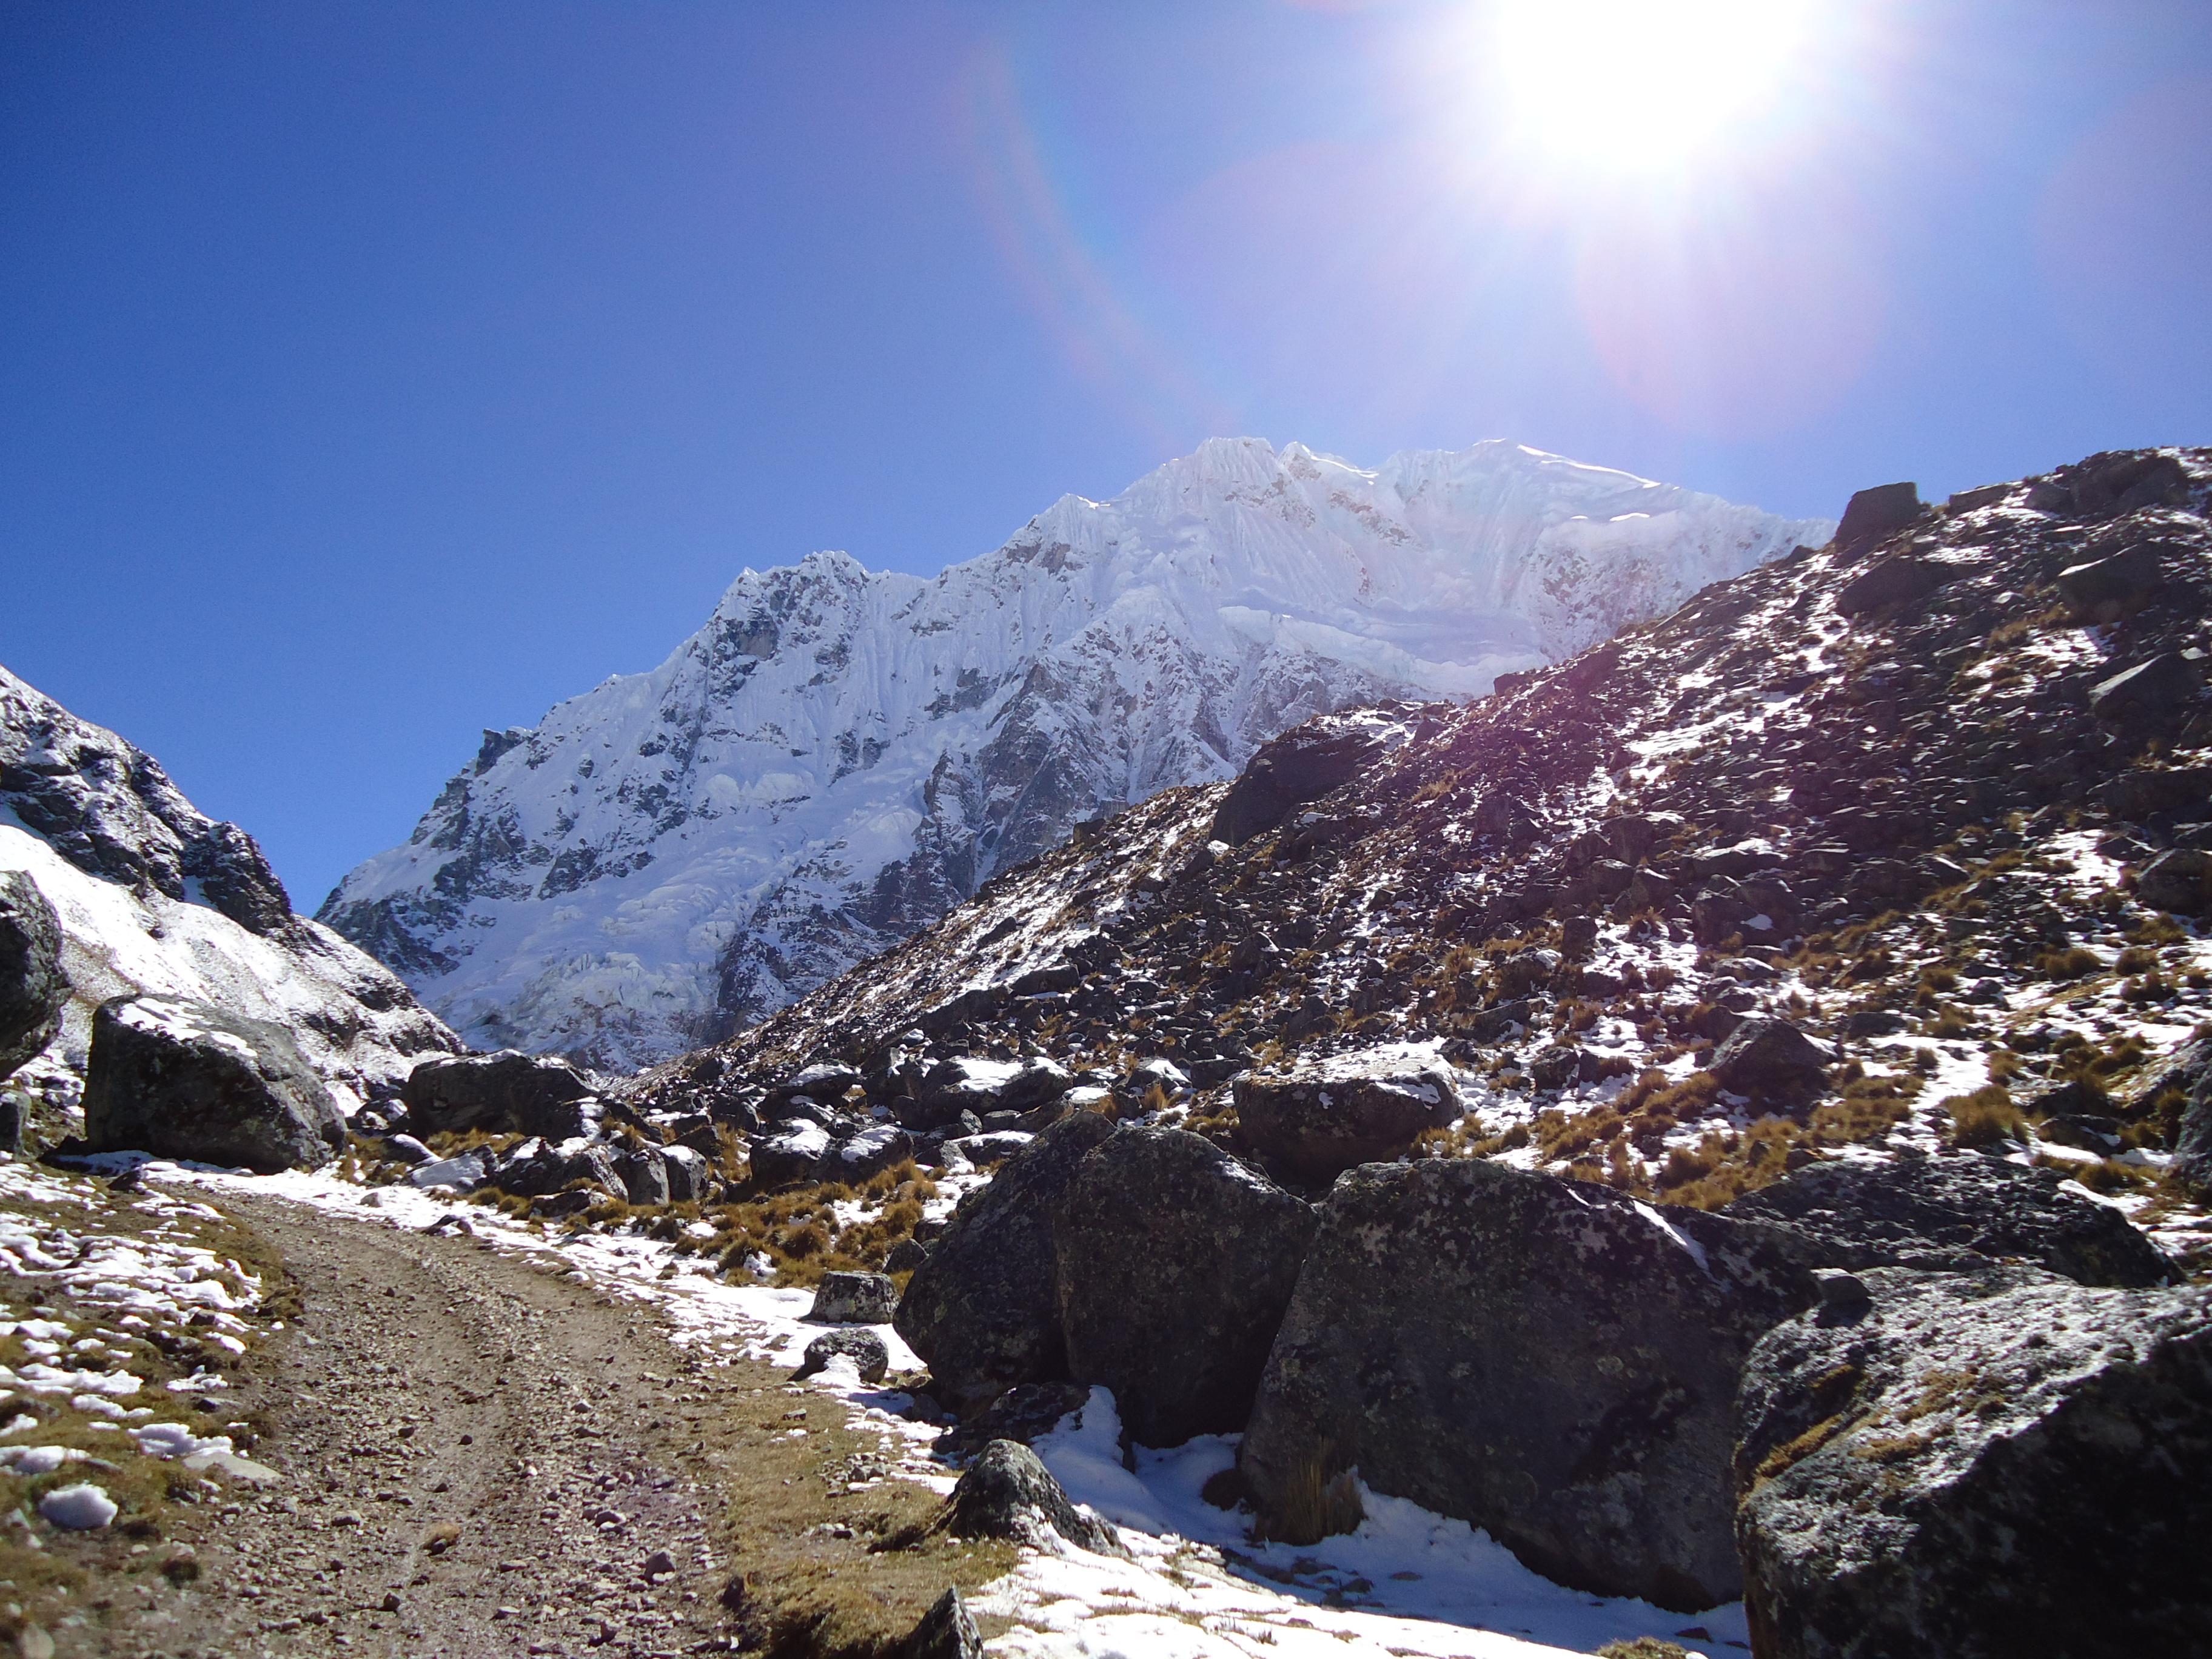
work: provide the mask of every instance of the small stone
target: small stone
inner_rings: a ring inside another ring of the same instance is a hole
[[[672,1575],[676,1570],[676,1564],[671,1553],[664,1549],[654,1552],[645,1559],[643,1571],[649,1577]]]
[[[388,1591],[382,1599],[380,1610],[388,1613],[395,1613],[400,1611],[402,1607],[402,1599],[396,1591]]]

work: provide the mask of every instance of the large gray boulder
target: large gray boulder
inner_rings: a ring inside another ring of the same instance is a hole
[[[567,1061],[508,1050],[486,1054],[444,1055],[422,1061],[410,1073],[401,1091],[412,1131],[421,1136],[441,1132],[513,1133],[562,1140],[596,1131],[599,1117],[590,1083]]]
[[[1017,1383],[1060,1379],[1065,1374],[1065,1355],[1057,1315],[1052,1215],[1083,1157],[1113,1133],[1113,1123],[1095,1114],[1079,1112],[1060,1118],[1009,1158],[989,1185],[965,1199],[926,1260],[914,1270],[894,1318],[895,1328],[929,1367],[942,1395],[963,1406],[982,1404]]]
[[[1754,1651],[1764,1659],[1883,1659],[1905,1655],[1987,1659],[2212,1653],[2212,1594],[2208,1594],[2206,1541],[2212,1539],[2212,1291],[2089,1289],[2034,1269],[2011,1267],[1955,1276],[1881,1268],[1863,1274],[1859,1297],[1782,1325],[1759,1343],[1747,1370],[1740,1401],[1738,1526]]]
[[[1449,1124],[1461,1112],[1452,1073],[1442,1063],[1420,1065],[1355,1054],[1279,1072],[1249,1073],[1235,1079],[1234,1096],[1245,1145],[1293,1180],[1322,1186],[1358,1164],[1392,1158],[1408,1150],[1425,1130]]]
[[[1170,1127],[1119,1130],[1081,1160],[1054,1218],[1057,1300],[1070,1376],[1112,1389],[1126,1431],[1145,1445],[1172,1445],[1197,1435],[1242,1430],[1316,1222],[1311,1207],[1197,1135]]]
[[[2163,1254],[2118,1210],[2065,1186],[2054,1170],[2025,1168],[1978,1153],[1938,1158],[1908,1153],[1882,1164],[1838,1160],[1812,1164],[1777,1184],[1732,1201],[1723,1212],[1731,1217],[1782,1224],[1811,1240],[1824,1264],[1845,1268],[1902,1266],[1932,1271],[1965,1271],[2021,1259],[2086,1285],[2148,1286],[2167,1282],[2173,1272]]]
[[[0,871],[0,1079],[40,1054],[55,1034],[70,991],[61,961],[62,930],[52,906],[26,873]]]
[[[1729,1481],[1732,1405],[1744,1359],[1764,1331],[1814,1301],[1814,1281],[1787,1234],[1696,1211],[1654,1209],[1608,1189],[1467,1159],[1354,1170],[1334,1187],[1265,1373],[1239,1460],[1266,1532],[1306,1542],[1328,1526],[1323,1495],[1351,1468],[1370,1487],[1486,1528],[1536,1571],[1577,1588],[1689,1611],[1732,1599],[1739,1591]]]
[[[164,1157],[246,1167],[261,1174],[327,1164],[344,1144],[344,1122],[335,1100],[285,1029],[180,999],[147,995],[114,999],[95,1013],[83,1098],[86,1142],[93,1152],[134,1150]]]
[[[1224,795],[1211,827],[1212,838],[1237,846],[1279,826],[1297,807],[1344,786],[1403,738],[1403,730],[1378,712],[1354,711],[1315,718],[1263,744]]]
[[[1049,1550],[1054,1547],[1053,1535],[1093,1553],[1127,1557],[1128,1552],[1110,1524],[1074,1504],[1035,1452],[1018,1442],[1002,1440],[990,1443],[958,1480],[947,1504],[946,1528],[955,1537],[1000,1537]]]
[[[512,1195],[534,1198],[549,1197],[581,1183],[598,1188],[611,1198],[625,1196],[625,1187],[609,1147],[580,1136],[552,1145],[537,1137],[515,1146],[489,1173],[489,1184]]]

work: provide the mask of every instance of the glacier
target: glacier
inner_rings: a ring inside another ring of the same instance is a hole
[[[937,919],[992,877],[1057,844],[1079,822],[1176,786],[1233,776],[1260,744],[1314,714],[1388,699],[1477,696],[1500,674],[1553,660],[1676,606],[1698,588],[1832,534],[1831,522],[1795,520],[1501,441],[1400,454],[1369,471],[1306,447],[1214,439],[1104,502],[1065,495],[995,550],[928,578],[872,570],[842,551],[737,578],[705,624],[649,673],[616,676],[551,709],[536,727],[490,732],[402,844],[361,864],[329,895],[318,918],[399,973],[429,1006],[475,1045],[562,1053],[604,1070],[629,1070],[729,1035]]]

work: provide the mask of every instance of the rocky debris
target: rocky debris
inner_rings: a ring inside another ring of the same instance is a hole
[[[1935,1158],[1909,1152],[1882,1164],[1840,1160],[1814,1164],[1729,1204],[1722,1213],[1741,1219],[1779,1224],[1812,1242],[1822,1260],[1837,1267],[1856,1269],[1894,1266],[1931,1271],[1967,1271],[2011,1261],[2025,1261],[2087,1285],[2148,1286],[2167,1283],[2174,1271],[2155,1246],[2117,1209],[2066,1186],[2057,1171],[2022,1167],[1978,1153]]]
[[[932,1607],[910,1633],[890,1649],[884,1659],[985,1659],[981,1634],[957,1589],[951,1588]]]
[[[881,1273],[832,1271],[822,1277],[806,1318],[816,1322],[870,1325],[889,1322],[898,1301],[898,1290],[890,1279]]]
[[[1111,1525],[1074,1504],[1034,1451],[1018,1442],[1000,1440],[990,1443],[958,1480],[948,1502],[945,1526],[955,1536],[1004,1538],[1049,1550],[1051,1534],[1094,1553],[1126,1557],[1128,1553]]]
[[[1459,1115],[1458,1093],[1449,1068],[1440,1063],[1408,1064],[1357,1054],[1310,1066],[1240,1076],[1233,1086],[1243,1138],[1255,1153],[1296,1180],[1322,1186],[1358,1164],[1394,1158],[1409,1149],[1424,1131],[1449,1124]]]
[[[1866,548],[1916,523],[1927,511],[1913,483],[1897,483],[1861,489],[1853,494],[1835,531],[1834,542],[1837,549],[1848,553]]]
[[[42,1051],[59,1028],[61,1012],[69,996],[69,984],[62,967],[62,929],[52,906],[29,878],[19,872],[0,870],[0,1079]]]
[[[146,996],[117,999],[102,1005],[95,1017],[83,1099],[86,1143],[93,1152],[137,1150],[158,1156],[246,1167],[262,1174],[328,1164],[343,1144],[344,1123],[332,1096],[284,1029],[181,1000]]]
[[[825,1369],[832,1358],[841,1357],[851,1358],[862,1381],[873,1383],[882,1381],[889,1371],[888,1346],[877,1333],[863,1326],[826,1332],[812,1339],[805,1349],[802,1362],[793,1375],[800,1380],[817,1374]]]
[[[2057,591],[2076,622],[2093,624],[2112,623],[2147,605],[2165,586],[2158,548],[2142,544],[2063,569],[2056,580]]]
[[[1836,1056],[1824,1045],[1816,1042],[1790,1021],[1778,1018],[1758,1017],[1743,1019],[1715,1051],[1711,1068],[1726,1090],[1748,1097],[1806,1092],[1820,1082]]]
[[[557,1140],[594,1133],[599,1124],[595,1097],[588,1080],[564,1060],[504,1050],[495,1054],[441,1056],[422,1062],[409,1075],[402,1092],[410,1128],[417,1134],[479,1132],[538,1136]]]
[[[1857,1303],[1830,1306],[1771,1331],[1753,1351],[1741,1393],[1737,1520],[1754,1651],[1769,1659],[1869,1659],[1906,1653],[2001,1659],[2014,1655],[2175,1654],[2212,1650],[2212,1601],[2204,1594],[2203,1547],[2212,1522],[2212,1291],[2087,1289],[2029,1268],[1998,1268],[1956,1276],[1880,1268],[1863,1275]]]
[[[1203,1137],[1173,1128],[1124,1128],[1083,1157],[1054,1217],[1058,1314],[1071,1377],[1112,1389],[1126,1432],[1144,1445],[1173,1445],[1199,1434],[1234,1432],[1243,1427],[1316,1224],[1311,1206],[1255,1174]]]
[[[914,1271],[893,1320],[898,1333],[928,1365],[939,1390],[958,1404],[979,1405],[1018,1383],[1064,1377],[1065,1352],[1059,1328],[1051,1218],[1084,1156],[1114,1133],[1114,1125],[1094,1113],[1074,1113],[1060,1119],[1010,1158],[988,1186],[965,1198],[925,1261]]]
[[[1278,827],[1294,809],[1325,796],[1352,780],[1370,762],[1405,738],[1404,729],[1365,710],[1311,720],[1262,745],[1224,795],[1212,823],[1212,838],[1235,846]]]
[[[1739,1590],[1729,1480],[1732,1402],[1745,1358],[1765,1330],[1814,1301],[1814,1280],[1784,1233],[1694,1211],[1661,1212],[1608,1190],[1475,1161],[1428,1160],[1352,1170],[1333,1188],[1262,1381],[1239,1461],[1267,1534],[1307,1543],[1323,1528],[1329,1483],[1354,1468],[1368,1486],[1485,1528],[1535,1571],[1576,1588],[1692,1610],[1733,1599]]]

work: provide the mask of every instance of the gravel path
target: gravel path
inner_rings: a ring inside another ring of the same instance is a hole
[[[259,1407],[270,1431],[254,1454],[283,1477],[259,1491],[239,1485],[197,1536],[201,1575],[179,1588],[153,1579],[134,1591],[144,1606],[112,1607],[91,1647],[63,1641],[62,1651],[203,1659],[249,1655],[647,1656],[718,1650],[720,1613],[701,1422],[731,1386],[669,1345],[650,1313],[470,1240],[345,1223],[274,1198],[224,1195],[219,1204],[276,1244],[300,1284],[306,1311],[260,1359],[247,1404]]]

